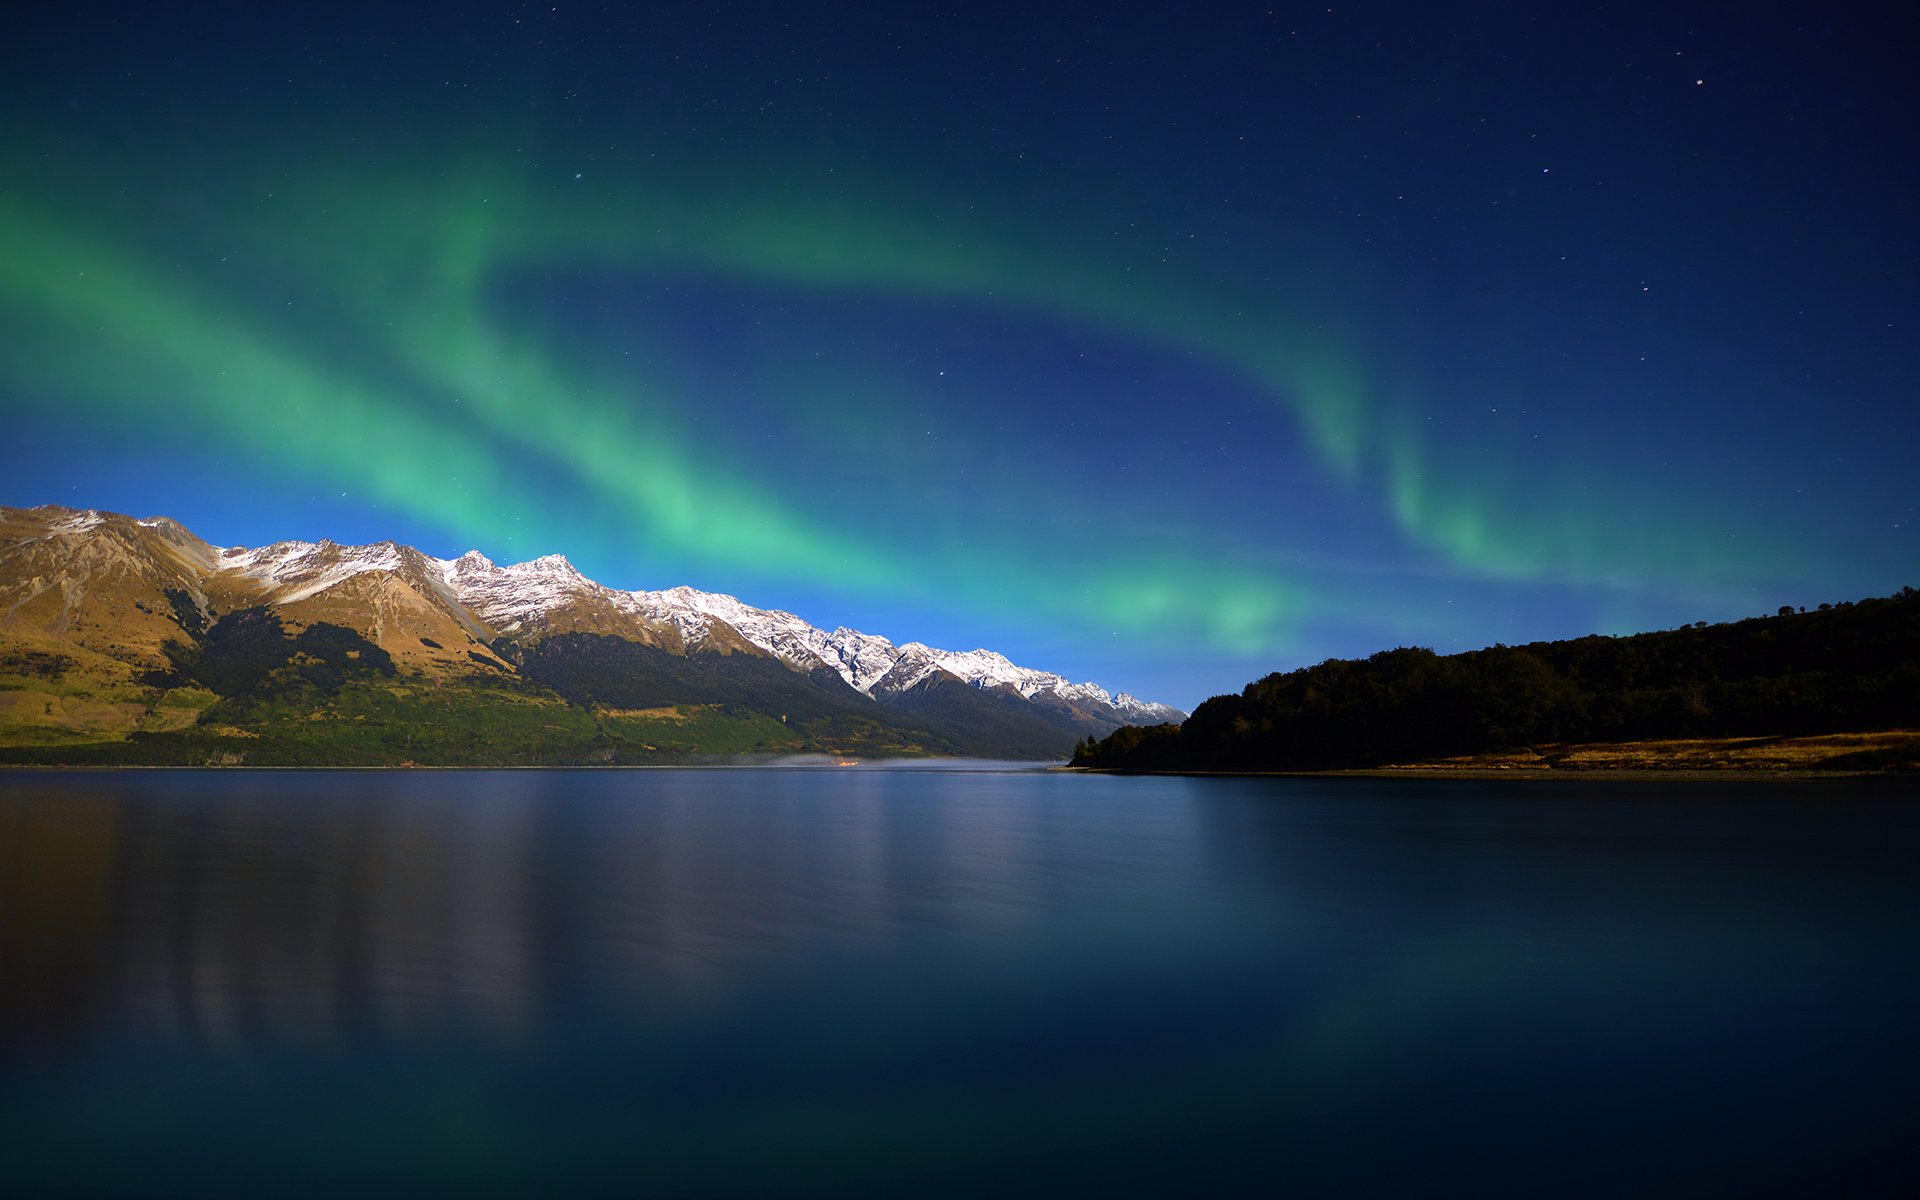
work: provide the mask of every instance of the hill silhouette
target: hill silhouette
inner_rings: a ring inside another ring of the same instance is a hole
[[[1540,744],[1712,737],[1783,736],[1907,728],[1920,724],[1920,593],[1910,587],[1891,597],[1824,605],[1812,613],[1784,608],[1775,616],[1621,637],[1594,636],[1441,656],[1423,647],[1386,650],[1363,660],[1333,660],[1257,680],[1241,692],[1208,700],[1182,725],[1125,726],[1103,740],[1081,742],[1073,765],[1095,768],[1178,771],[1278,771],[1364,768],[1470,755]]]

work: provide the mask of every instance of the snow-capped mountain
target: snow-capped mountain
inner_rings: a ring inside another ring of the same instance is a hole
[[[842,627],[827,633],[789,612],[754,608],[729,595],[701,592],[685,586],[664,591],[620,593],[646,618],[674,625],[692,647],[701,644],[717,622],[728,626],[752,644],[800,669],[825,665],[858,691],[877,698],[910,690],[942,672],[981,690],[1007,690],[1026,700],[1046,698],[1071,707],[1116,715],[1118,723],[1182,721],[1186,714],[1170,706],[1143,702],[1123,693],[1117,697],[1093,682],[1073,683],[1058,674],[1017,666],[1000,654],[984,649],[961,652],[939,650],[914,641],[896,646],[888,639]]]
[[[1105,733],[1122,724],[1181,721],[1180,710],[1017,664],[986,648],[955,652],[841,628],[822,630],[793,613],[754,607],[732,596],[681,586],[659,591],[611,589],[587,577],[559,554],[501,566],[477,551],[443,560],[391,541],[359,546],[293,540],[255,548],[214,548],[166,517],[136,521],[117,514],[49,507],[0,511],[0,627],[27,628],[149,669],[167,663],[166,643],[184,633],[194,638],[225,614],[263,606],[298,626],[321,622],[356,630],[407,670],[432,678],[517,670],[512,662],[554,639],[597,638],[642,645],[673,656],[705,660],[734,655],[777,660],[814,685],[837,678],[853,697],[928,722],[1011,730],[1007,721],[1079,733]]]
[[[877,698],[910,690],[941,671],[981,690],[1006,690],[1026,700],[1041,698],[1115,719],[1116,723],[1180,721],[1186,714],[1172,707],[1112,693],[1093,682],[1074,683],[1059,674],[1022,667],[991,650],[943,651],[914,641],[897,646],[889,639],[842,627],[826,632],[790,612],[757,608],[731,596],[682,586],[658,591],[619,591],[590,580],[560,554],[499,566],[475,549],[455,559],[432,559],[390,541],[360,548],[287,541],[257,550],[234,549],[223,552],[219,566],[273,585],[272,600],[287,604],[320,593],[359,573],[396,571],[415,564],[428,567],[456,600],[499,636],[525,637],[571,629],[619,626],[618,613],[636,619],[652,643],[662,627],[672,628],[688,651],[739,639],[803,671],[826,666],[860,693]]]

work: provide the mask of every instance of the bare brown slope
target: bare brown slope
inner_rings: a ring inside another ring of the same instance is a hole
[[[165,665],[159,648],[167,638],[180,636],[182,625],[169,591],[199,608],[206,606],[205,584],[216,556],[212,548],[176,523],[163,518],[142,522],[117,514],[84,513],[53,507],[27,510],[0,508],[0,635],[19,644],[79,648],[145,668]]]

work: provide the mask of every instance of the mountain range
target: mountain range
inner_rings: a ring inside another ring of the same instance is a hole
[[[0,758],[15,761],[322,763],[630,763],[791,754],[872,755],[960,754],[1039,759],[1067,756],[1081,737],[1185,718],[1180,710],[1017,664],[986,648],[956,653],[843,628],[825,631],[792,614],[689,588],[626,592],[593,582],[558,554],[502,566],[476,551],[443,560],[391,541],[359,546],[289,540],[258,548],[212,546],[172,519],[49,506],[0,509]]]

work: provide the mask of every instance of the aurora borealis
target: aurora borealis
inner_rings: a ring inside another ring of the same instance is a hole
[[[1891,591],[1917,581],[1913,111],[1900,17],[1791,7],[1621,6],[1578,17],[1520,5],[993,9],[482,5],[402,11],[334,4],[97,6],[10,15],[0,64],[0,409],[6,416],[2,501],[168,514],[221,543],[397,538],[443,556],[476,547],[502,562],[558,552],[613,587],[694,586],[895,638],[971,647],[1185,706],[1272,670],[1409,643],[1448,649],[1720,619]]]

